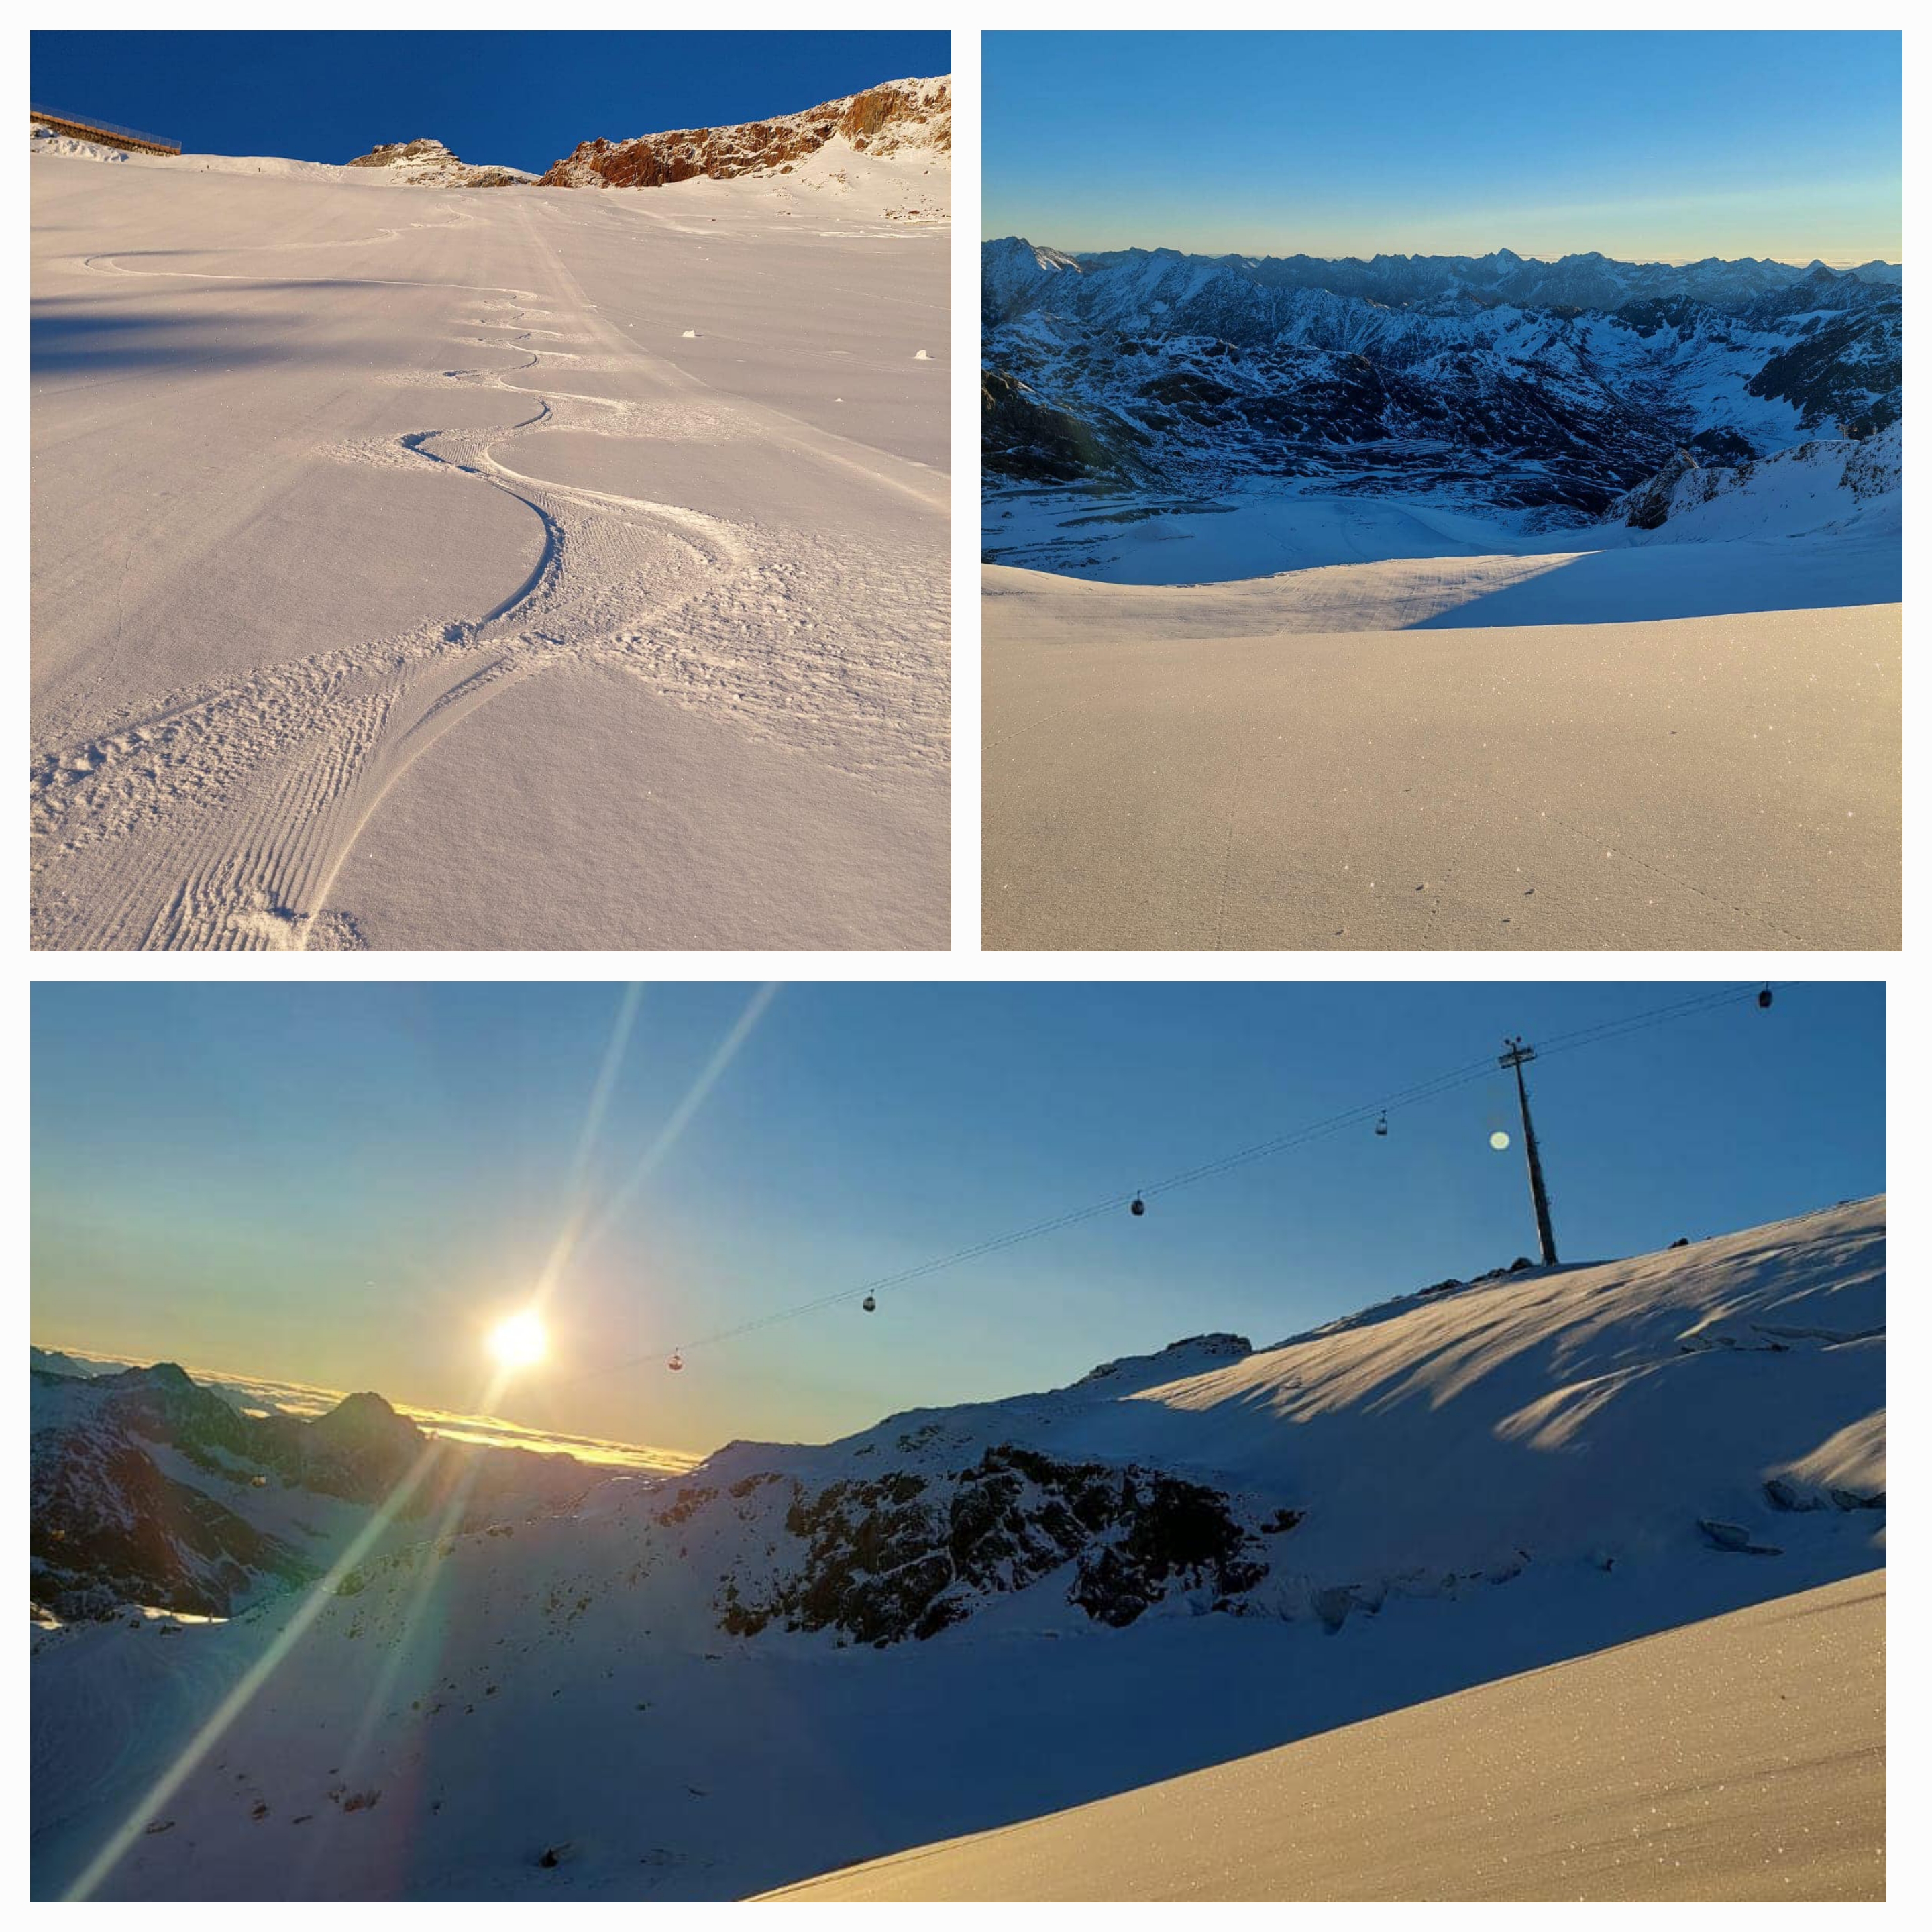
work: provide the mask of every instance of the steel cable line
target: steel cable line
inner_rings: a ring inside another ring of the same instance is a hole
[[[1493,1054],[1398,1090],[1174,1174],[1131,1192],[1122,1192],[1036,1221],[892,1273],[713,1331],[672,1351],[676,1358],[840,1305],[902,1287],[1122,1209],[1132,1203],[1199,1184],[1263,1160],[1290,1151],[1404,1108],[1422,1105],[1496,1073],[1498,1064]],[[1582,1048],[1672,1021],[1695,1017],[1755,997],[1760,982],[1714,986],[1678,1000],[1550,1037],[1538,1048],[1539,1057]],[[567,1387],[662,1358],[656,1351],[604,1365],[558,1386]]]

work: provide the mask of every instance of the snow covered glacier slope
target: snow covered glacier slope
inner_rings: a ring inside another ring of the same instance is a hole
[[[684,1480],[605,1482],[576,1511],[416,1544],[340,1574],[326,1598],[300,1593],[161,1639],[151,1618],[72,1626],[38,1636],[34,1664],[35,1892],[64,1893],[118,1830],[122,1855],[95,1875],[101,1895],[127,1897],[724,1898],[1122,1791],[1560,1659],[1882,1567],[1884,1562],[1884,1208],[1871,1200],[1624,1262],[1519,1273],[1406,1296],[1267,1348],[1216,1334],[1107,1364],[1066,1389],[908,1414],[824,1448],[734,1444]],[[232,1724],[182,1751],[224,1690],[267,1656],[277,1658]]]

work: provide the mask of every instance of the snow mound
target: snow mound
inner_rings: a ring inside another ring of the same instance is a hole
[[[124,163],[130,159],[128,151],[57,134],[37,122],[30,126],[30,151],[34,155],[50,154],[98,162]]]

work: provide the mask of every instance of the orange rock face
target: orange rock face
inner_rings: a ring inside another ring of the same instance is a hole
[[[724,180],[749,174],[789,171],[797,161],[838,139],[861,152],[885,155],[908,147],[950,152],[950,79],[893,82],[790,116],[722,128],[676,130],[616,142],[602,138],[584,143],[543,176],[541,185],[654,188],[700,176]]]

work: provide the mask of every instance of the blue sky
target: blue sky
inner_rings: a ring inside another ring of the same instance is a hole
[[[344,162],[381,142],[431,135],[465,159],[543,170],[585,140],[739,122],[803,109],[885,80],[950,72],[950,36],[944,32],[35,32],[31,37],[34,103],[180,139],[190,151]]]
[[[1061,1383],[1102,1360],[1214,1328],[1268,1341],[1396,1292],[1505,1262],[1535,1245],[1520,1150],[1491,1151],[1491,1130],[1516,1130],[1513,1090],[1502,1073],[1394,1116],[1386,1140],[1364,1126],[1156,1200],[1142,1220],[1115,1212],[888,1296],[871,1318],[848,1305],[704,1350],[676,1377],[656,1364],[660,1351],[1174,1173],[1489,1055],[1507,1030],[1545,1038],[1658,1006],[1684,989],[1645,986],[797,986],[781,989],[605,1238],[578,1252],[550,1305],[555,1352],[498,1407],[530,1425],[702,1450],[735,1436],[818,1438],[903,1408]],[[622,995],[620,988],[484,984],[451,986],[41,985],[34,992],[34,1340],[467,1407],[478,1399],[486,1325],[528,1297],[572,1198],[572,1167]],[[1642,1251],[1882,1189],[1882,992],[1809,986],[1551,1058],[1530,1070],[1562,1252],[1576,1261]],[[753,989],[730,986],[645,988],[586,1172],[601,1214],[744,1013]]]
[[[1376,253],[1483,254],[1502,247],[1540,257],[1591,250],[1643,261],[1753,256],[1838,265],[1900,258],[1902,245],[1902,40],[1897,32],[1200,33],[988,33],[984,38],[985,235],[1017,235],[1069,250],[1165,245],[1187,251],[1368,256]]]

